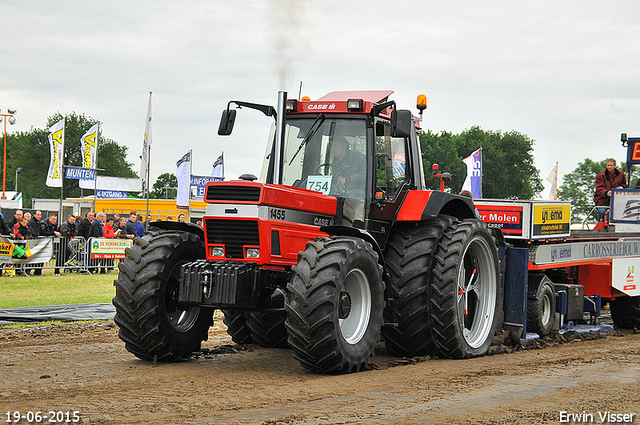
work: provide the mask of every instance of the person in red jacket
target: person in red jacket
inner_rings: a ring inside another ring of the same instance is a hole
[[[112,217],[108,217],[105,224],[103,228],[103,237],[108,238],[114,238],[116,237],[115,232],[113,226],[114,219]]]
[[[596,176],[594,200],[599,212],[598,220],[602,222],[610,206],[612,189],[619,189],[628,188],[626,180],[625,174],[616,168],[616,160],[610,157],[606,162],[606,169],[601,172]]]
[[[103,228],[103,237],[108,238],[115,238],[117,237],[113,227],[114,220],[113,217],[108,217],[105,224]],[[111,273],[114,267],[114,261],[115,260],[111,259],[104,260],[107,267],[107,273]]]

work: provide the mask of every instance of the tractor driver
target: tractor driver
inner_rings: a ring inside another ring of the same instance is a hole
[[[348,196],[353,197],[364,197],[365,191],[366,163],[366,159],[364,155],[358,151],[349,149],[349,143],[345,136],[335,136],[331,144],[332,166],[332,172],[337,180],[344,186]]]

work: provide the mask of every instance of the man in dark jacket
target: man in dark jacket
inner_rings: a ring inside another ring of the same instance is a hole
[[[599,221],[603,221],[611,201],[611,193],[612,189],[619,189],[628,188],[628,187],[624,173],[617,169],[615,159],[609,158],[606,163],[606,169],[601,172],[596,176],[594,200],[599,212]]]
[[[75,255],[80,248],[78,240],[72,240],[75,236],[77,232],[77,227],[75,223],[75,215],[71,214],[60,226],[59,231],[61,236],[60,245],[62,252],[56,259],[56,266],[59,267],[63,266],[72,255]],[[59,270],[57,267],[55,274],[58,275],[60,274]]]
[[[37,210],[33,215],[31,219],[29,220],[28,225],[32,233],[32,237],[37,237],[41,236],[40,227],[40,221],[42,217],[42,214],[40,210]]]
[[[58,230],[57,217],[57,213],[49,213],[49,217],[46,219],[39,222],[39,235],[42,237],[59,237],[62,235]],[[54,271],[54,275],[60,275],[60,269],[58,268],[64,264],[64,254],[60,251],[61,244],[60,240],[53,239],[53,248],[56,258],[56,267]],[[41,274],[41,270],[36,269],[33,274]],[[40,215],[41,215],[40,210],[35,213]]]
[[[81,236],[87,240],[89,239],[90,228],[95,219],[95,216],[93,212],[88,212],[85,217],[80,223],[78,227],[77,236]]]
[[[16,224],[19,223],[23,216],[23,211],[21,210],[16,210],[15,214],[14,212],[14,217],[10,220],[7,223],[13,234],[13,232]]]
[[[137,220],[137,212],[132,210],[129,214],[129,219],[126,223],[127,231],[128,234],[138,235],[136,226]]]
[[[40,225],[40,221],[42,217],[42,214],[40,210],[36,210],[33,215],[28,222],[28,226],[31,232],[33,238],[41,237]],[[45,263],[33,263],[34,271],[33,275],[36,276],[42,275],[42,269]],[[30,274],[31,269],[25,269],[26,273]]]
[[[75,222],[75,217],[72,213],[67,220],[61,224],[59,231],[60,231],[62,237],[70,239],[76,235],[77,229]]]
[[[43,220],[39,223],[39,236],[58,237],[62,236],[58,229],[57,218],[57,213],[49,213],[49,217],[47,219]],[[41,213],[38,210],[37,213]]]
[[[12,236],[13,232],[9,227],[6,221],[5,220],[4,216],[1,211],[1,206],[0,209],[0,234],[4,236],[8,236],[6,235]]]

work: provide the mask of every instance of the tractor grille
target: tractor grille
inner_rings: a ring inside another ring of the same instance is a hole
[[[223,220],[205,219],[208,244],[225,244],[225,253],[228,258],[240,259],[244,258],[243,246],[246,245],[260,246],[258,222],[251,220]]]
[[[257,202],[259,201],[260,193],[260,187],[229,186],[208,186],[205,201],[234,201]]]

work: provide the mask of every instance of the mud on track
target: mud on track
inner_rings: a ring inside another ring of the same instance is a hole
[[[470,360],[393,358],[380,343],[369,371],[350,375],[328,376],[305,372],[287,349],[265,349],[254,345],[238,346],[231,342],[220,317],[216,318],[202,351],[184,363],[156,364],[139,360],[127,352],[117,336],[117,327],[111,322],[0,330],[0,419],[6,424],[6,412],[51,411],[80,411],[81,423],[104,424],[384,424],[560,424],[560,412],[593,414],[595,423],[601,423],[597,412],[634,413],[634,423],[640,423],[640,334],[617,332],[608,336],[591,340],[550,338],[537,343],[544,349],[516,349],[506,346],[492,348],[498,354]]]

